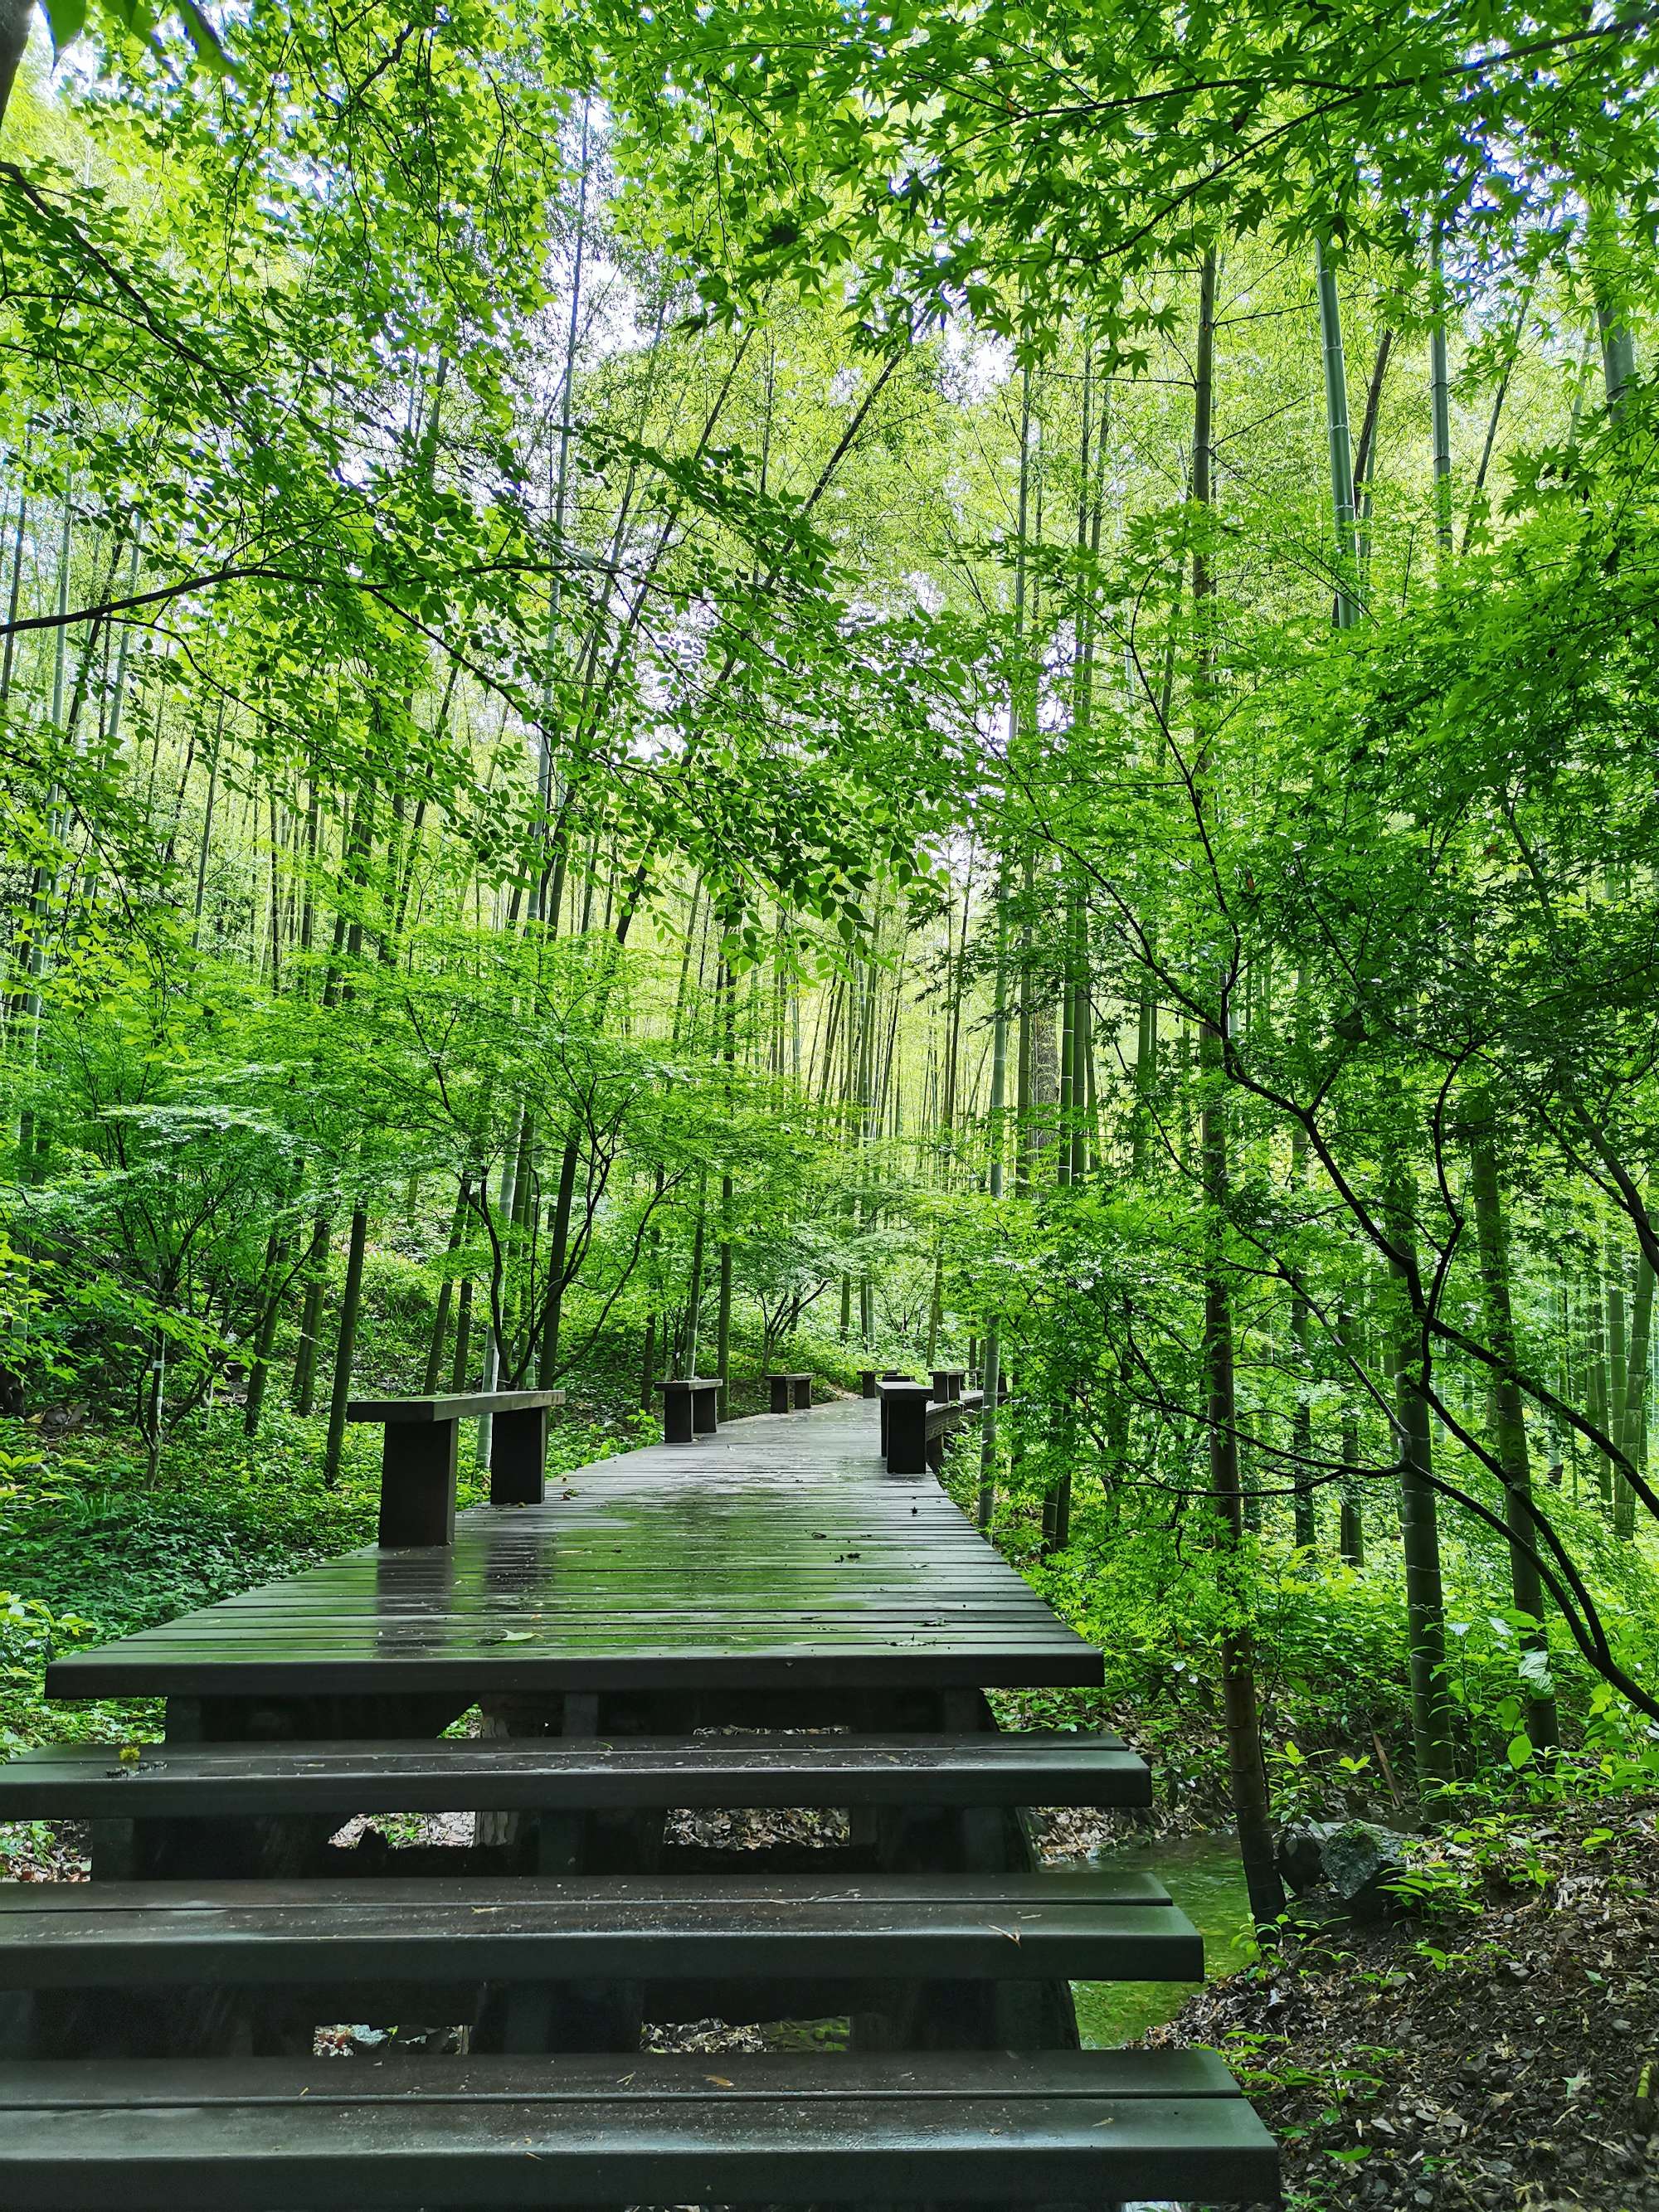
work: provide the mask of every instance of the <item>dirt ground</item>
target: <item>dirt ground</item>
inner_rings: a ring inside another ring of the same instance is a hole
[[[1287,2203],[1310,2212],[1659,2212],[1659,1819],[1655,1804],[1626,1801],[1516,1822],[1496,1842],[1443,1846],[1454,1871],[1462,1858],[1479,1908],[1449,1904],[1392,1924],[1310,1931],[1250,1970],[1207,1987],[1149,2042],[1210,2045],[1229,2057],[1285,2148]]]

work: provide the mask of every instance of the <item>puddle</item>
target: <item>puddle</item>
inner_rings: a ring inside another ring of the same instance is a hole
[[[1189,1838],[1121,1845],[1097,1854],[1095,1863],[1103,1869],[1131,1868],[1156,1874],[1204,1936],[1207,1978],[1218,1978],[1246,1964],[1249,1952],[1249,1905],[1243,1874],[1235,1839],[1229,1835],[1201,1835]],[[1082,2042],[1086,2048],[1111,2048],[1136,2041],[1150,2028],[1172,2018],[1199,1984],[1145,1983],[1073,1983],[1073,1988]]]

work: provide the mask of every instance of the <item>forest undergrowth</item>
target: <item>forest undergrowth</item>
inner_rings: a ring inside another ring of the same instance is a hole
[[[1659,2185],[1659,1800],[1625,1796],[1613,1802],[1564,1802],[1445,1829],[1422,1863],[1433,1881],[1410,1912],[1393,1921],[1291,1928],[1244,1972],[1208,1987],[1148,2041],[1211,2046],[1227,2057],[1284,2146],[1287,2203],[1300,2212],[1455,2212],[1455,2209],[1653,2212]]]

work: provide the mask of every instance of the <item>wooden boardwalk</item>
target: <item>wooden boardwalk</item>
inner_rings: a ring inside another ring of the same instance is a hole
[[[1102,1657],[1065,1626],[980,1535],[930,1477],[889,1476],[876,1449],[874,1407],[854,1401],[735,1423],[690,1445],[652,1447],[578,1469],[535,1507],[477,1507],[459,1516],[454,1547],[384,1552],[371,1547],[135,1636],[55,1661],[46,1677],[51,1697],[449,1693],[465,1696],[626,1689],[969,1687],[1098,1684]]]
[[[1279,2190],[1274,2146],[1219,2062],[1206,2053],[1080,2051],[1070,1978],[1188,1981],[1202,1969],[1200,1936],[1152,1874],[1042,1865],[1027,1807],[1146,1805],[1147,1768],[1111,1734],[999,1731],[986,1689],[1098,1683],[1103,1656],[1062,1625],[951,1503],[932,1475],[889,1473],[868,1400],[758,1418],[586,1467],[547,1491],[523,1441],[495,1503],[453,1517],[454,1401],[392,1413],[378,1545],[50,1667],[52,1697],[164,1697],[167,1741],[120,1758],[87,1744],[46,1746],[0,1765],[0,1819],[80,1817],[92,1825],[91,1884],[0,1885],[0,2203],[10,2212],[122,2205],[125,2212],[430,2212],[435,2208],[851,2205],[872,2212],[954,2212],[970,2204],[1095,2212],[1137,2197],[1271,2203]],[[662,2038],[708,2024],[827,2023],[830,2047],[665,2052]],[[354,1814],[473,1812],[472,1841],[389,1848],[380,1833],[342,1840]],[[346,2063],[316,2056],[319,2025],[392,2023],[382,2052]],[[770,1808],[775,1841],[751,1849],[722,1838],[719,1815]],[[906,1455],[969,1408],[915,1403]],[[404,2053],[408,2021],[439,2022],[444,2055]]]

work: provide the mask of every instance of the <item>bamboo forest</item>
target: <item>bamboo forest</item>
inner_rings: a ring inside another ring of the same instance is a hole
[[[683,1604],[703,1511],[752,1455],[855,1435],[893,1515],[996,1583],[998,1617],[1095,1662],[975,1678],[988,1728],[1109,1733],[1152,1778],[1127,1820],[1078,1796],[1025,1817],[1037,1866],[1159,1875],[1208,1941],[1206,1974],[1070,1968],[1070,2047],[1158,2064],[1218,2052],[1273,2136],[1291,2207],[1659,2209],[1659,26],[1643,0],[413,0],[0,1],[0,1754],[139,1760],[161,1739],[680,1731],[570,1692],[532,1729],[470,1692],[428,1722],[212,1725],[216,1688],[109,1664],[224,1601],[387,1559],[396,1406],[447,1425],[464,1533],[501,1511],[510,1413],[546,1408],[546,1528],[676,1482],[691,1503],[615,1576],[606,1649]],[[109,1815],[35,1815],[0,1776],[0,1889],[99,1881]],[[341,2167],[317,2205],[643,2202],[638,2179],[514,2195],[480,2150],[460,2197]],[[40,2180],[21,2150],[15,2205],[293,2205],[249,2181]],[[840,1813],[671,1813],[689,1881],[742,1818],[759,1868],[870,1823]],[[786,1598],[773,1489],[718,1525],[749,1564],[740,1656]],[[1072,2183],[827,2181],[821,2198],[1051,2204]],[[653,2046],[707,2069],[775,2046],[714,1996]],[[1089,2203],[1235,2203],[1213,2172],[1156,2164],[1102,2173]],[[353,1860],[382,1877],[453,1844],[420,1812],[369,1820]],[[933,1375],[924,1492],[897,1505],[901,1380]],[[404,2028],[318,2030],[337,2081]],[[823,1513],[815,1590],[872,1535]],[[509,1848],[488,1795],[455,1857]],[[486,2037],[474,2053],[635,2048]],[[0,2063],[0,2174],[21,2093]],[[812,1704],[737,1727],[833,1729]],[[769,2177],[737,2203],[811,2198]]]

